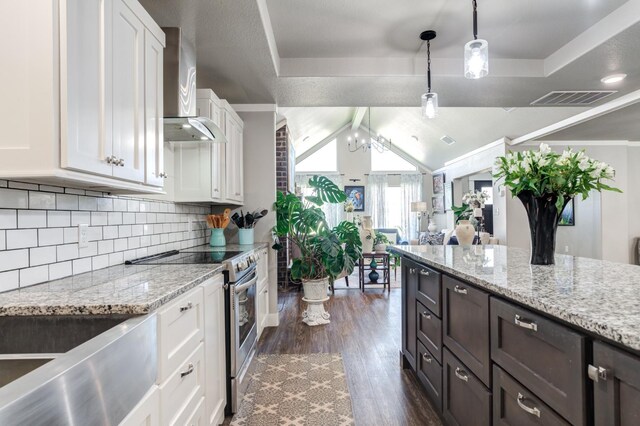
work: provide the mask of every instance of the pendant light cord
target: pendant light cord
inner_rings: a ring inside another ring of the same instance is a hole
[[[431,93],[431,72],[430,65],[431,67],[430,48],[430,40],[428,40],[427,43],[427,63],[428,67],[427,72],[427,93]]]
[[[477,25],[477,2],[476,0],[472,0],[473,6],[473,32],[474,40],[477,40],[477,32],[478,34]]]

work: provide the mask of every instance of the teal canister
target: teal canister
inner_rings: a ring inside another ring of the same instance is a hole
[[[249,228],[245,229],[240,228],[238,231],[239,240],[239,244],[242,245],[249,245],[254,244],[254,230],[253,228]]]
[[[224,229],[220,228],[212,228],[211,231],[210,246],[218,247],[222,247],[226,245],[226,240],[224,234]]]

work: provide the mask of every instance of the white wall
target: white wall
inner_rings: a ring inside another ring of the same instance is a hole
[[[628,184],[627,188],[628,206],[628,235],[629,258],[632,262],[635,258],[634,254],[633,239],[640,236],[640,219],[639,219],[640,205],[640,142],[634,142],[629,148],[627,153],[628,165]]]
[[[238,112],[239,116],[243,119],[244,125],[243,163],[244,169],[244,197],[245,203],[242,208],[243,212],[265,209],[269,210],[269,214],[256,225],[254,238],[256,242],[267,242],[271,247],[271,230],[276,221],[273,205],[276,195],[276,147],[275,136],[276,115],[275,111],[261,111],[259,112]],[[277,253],[269,248],[269,308],[270,318],[277,319],[278,308],[277,301]],[[237,232],[234,227],[233,232],[230,237],[230,242],[237,242]],[[270,325],[276,325],[272,321]]]

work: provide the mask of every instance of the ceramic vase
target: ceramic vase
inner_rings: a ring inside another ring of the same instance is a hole
[[[302,314],[302,321],[310,326],[314,326],[326,324],[330,323],[330,314],[325,311],[324,302],[328,300],[327,292],[329,284],[328,278],[316,280],[302,280],[303,285],[304,295],[302,300],[307,303],[307,307]]]
[[[376,253],[385,253],[387,245],[383,243],[379,244],[374,245],[374,249]]]
[[[458,241],[458,244],[465,247],[469,247],[472,245],[475,233],[475,229],[469,220],[460,220],[457,225],[455,229],[456,236]]]
[[[534,265],[550,265],[554,264],[555,247],[557,226],[563,209],[570,200],[570,198],[566,198],[561,210],[555,206],[558,199],[558,194],[545,194],[542,196],[536,196],[530,191],[522,191],[516,195],[523,204],[527,213],[531,238],[531,258],[530,263]]]
[[[360,237],[362,245],[362,249],[363,253],[369,253],[373,252],[373,231],[370,229],[361,229],[360,232]]]
[[[432,221],[430,221],[427,228],[428,232],[433,233],[435,233],[437,229],[437,228],[436,224]]]
[[[371,270],[369,274],[369,278],[371,282],[376,283],[379,277],[379,274],[376,270],[377,266],[377,262],[373,259],[371,260],[370,265]]]
[[[222,247],[226,245],[226,240],[224,234],[224,229],[220,228],[213,228],[212,230],[211,228],[210,246],[218,247]]]

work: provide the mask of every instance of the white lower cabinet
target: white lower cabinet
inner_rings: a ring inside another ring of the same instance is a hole
[[[204,312],[205,316],[204,325],[205,360],[205,393],[206,425],[217,425],[222,423],[224,419],[224,411],[226,403],[226,370],[225,329],[225,315],[223,277],[218,278],[203,285],[204,293]]]
[[[145,395],[142,399],[120,424],[120,426],[160,426],[160,394],[158,385],[154,385]]]
[[[268,289],[269,285],[268,262],[268,249],[261,249],[257,254],[258,263],[257,266],[259,281],[257,285],[257,308],[256,317],[258,337],[260,337],[267,323],[269,300]]]

